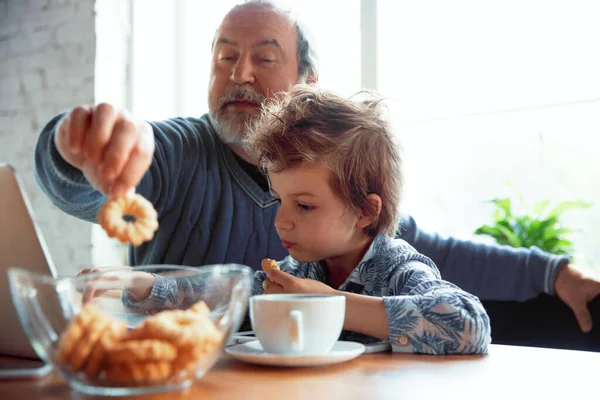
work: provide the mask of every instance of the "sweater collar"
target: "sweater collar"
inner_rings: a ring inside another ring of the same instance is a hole
[[[218,134],[215,128],[211,117],[209,116],[208,120],[212,129],[215,134],[215,140],[219,143],[217,147],[221,153],[226,166],[229,172],[232,177],[248,195],[256,205],[264,209],[276,205],[277,203],[273,195],[269,192],[265,192],[244,169],[240,164],[234,152],[221,138]]]

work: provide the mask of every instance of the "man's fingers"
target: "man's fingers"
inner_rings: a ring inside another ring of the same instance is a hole
[[[114,196],[125,196],[129,190],[138,184],[152,163],[152,154],[145,151],[139,151],[139,145],[136,145],[132,152],[131,152],[128,160],[124,166],[123,166],[121,174],[116,178],[110,194]]]
[[[118,113],[113,106],[105,103],[101,103],[95,107],[92,116],[91,124],[90,128],[85,136],[83,147],[87,159],[91,161],[92,163],[97,164],[101,161],[105,146],[109,141],[112,134],[115,122],[118,116]]]
[[[57,130],[55,136],[55,143],[57,147],[60,152],[65,152],[72,151],[71,144],[70,125],[71,127],[71,113],[66,114],[58,123]]]
[[[582,304],[575,305],[571,307],[574,313],[582,332],[586,333],[590,332],[593,326],[592,318],[586,303]]]
[[[137,185],[151,165],[155,146],[152,126],[148,122],[135,120],[126,110],[119,110],[109,104],[102,103],[95,106],[89,105],[76,107],[60,121],[55,140],[59,152],[66,161],[83,172],[86,178],[93,187],[107,195],[123,195]]]
[[[129,155],[136,144],[138,137],[135,125],[130,121],[126,119],[121,119],[116,123],[110,140],[103,155],[99,171],[100,176],[104,179],[110,181],[121,174],[124,167],[129,158]]]
[[[67,132],[68,144],[69,148],[73,153],[78,154],[81,152],[85,138],[86,133],[90,128],[92,120],[92,107],[88,105],[76,107],[72,110],[69,117],[68,126],[66,126]]]

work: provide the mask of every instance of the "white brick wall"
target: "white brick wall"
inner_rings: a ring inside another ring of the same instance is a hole
[[[33,176],[33,155],[35,143],[40,130],[51,117],[78,104],[94,102],[94,82],[96,46],[94,0],[0,0],[0,162],[8,162],[16,167],[20,174],[33,207],[36,218],[60,275],[68,275],[91,263],[92,245],[92,225],[66,215],[53,206],[37,186]]]

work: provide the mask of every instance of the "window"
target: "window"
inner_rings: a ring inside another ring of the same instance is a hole
[[[581,199],[598,203],[600,199],[600,162],[595,155],[600,144],[600,73],[600,26],[596,21],[597,12],[592,1],[573,1],[513,0],[497,1],[457,0],[449,2],[441,0],[378,0],[378,78],[380,91],[392,98],[391,115],[405,146],[407,182],[405,208],[423,228],[471,240],[475,228],[491,219],[491,206],[483,200],[498,197],[512,196],[514,192],[504,183],[510,180],[531,204],[545,198],[555,200]],[[600,238],[596,228],[600,218],[600,203],[593,208],[565,214],[567,225],[577,231],[573,237],[585,263],[591,260],[600,261],[600,250],[596,244]]]

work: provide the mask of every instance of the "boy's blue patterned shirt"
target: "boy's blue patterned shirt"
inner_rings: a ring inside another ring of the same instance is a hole
[[[338,290],[383,298],[389,325],[390,335],[388,339],[393,351],[435,354],[463,354],[486,353],[491,340],[491,330],[488,316],[478,298],[441,279],[438,269],[429,258],[419,253],[405,241],[379,235],[374,240],[362,260]],[[194,282],[156,278],[150,297],[142,302],[135,303],[127,296],[122,297],[126,305],[147,312],[158,309],[186,307],[184,303],[194,291]],[[310,278],[326,283],[326,269],[322,262],[301,263],[289,256],[278,263],[281,270],[300,278]],[[375,338],[353,332],[344,331],[340,339],[370,343],[380,341]],[[256,271],[251,294],[258,295],[263,293],[262,285],[267,276],[263,271]]]

